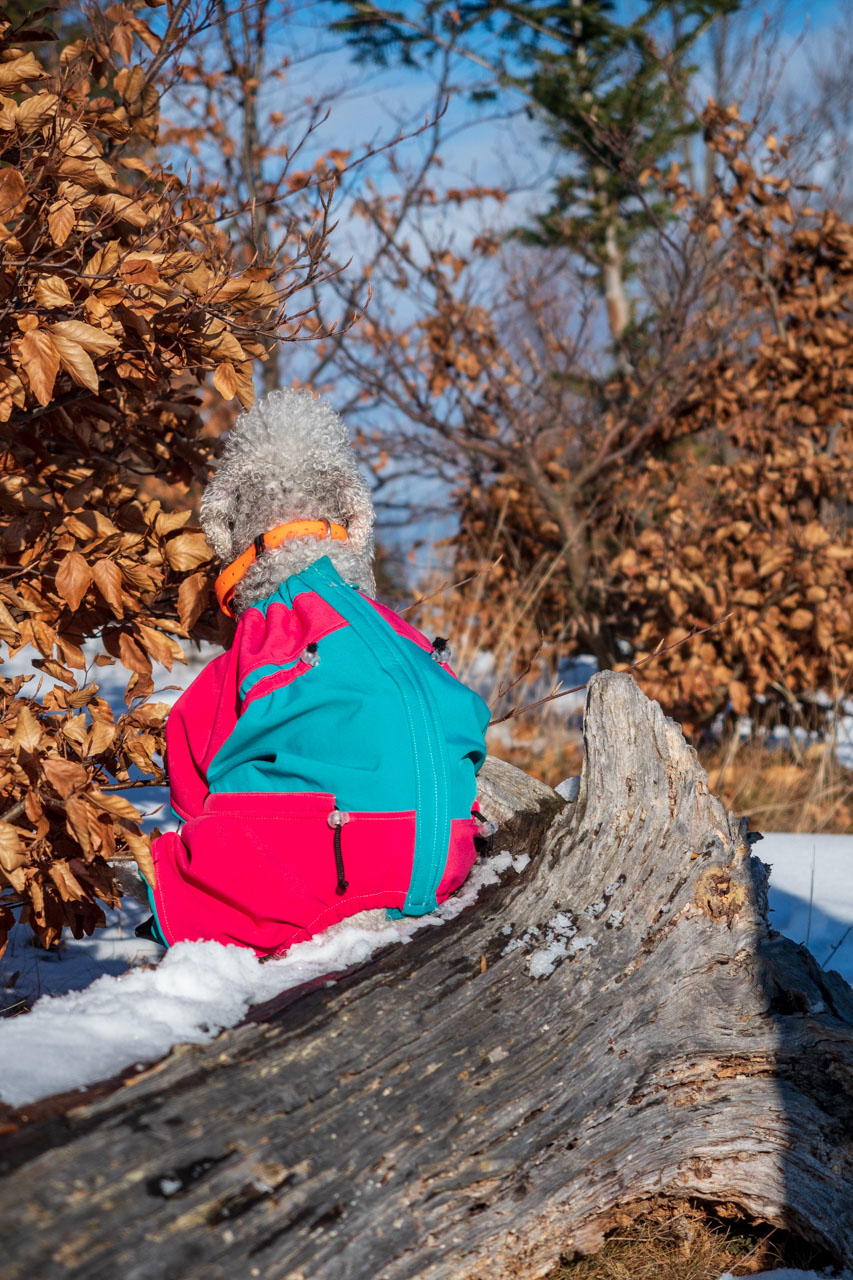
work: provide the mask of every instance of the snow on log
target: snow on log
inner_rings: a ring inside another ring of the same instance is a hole
[[[4,1277],[85,1275],[90,1280],[248,1276],[368,1280],[543,1276],[564,1252],[595,1250],[621,1206],[660,1196],[730,1204],[820,1244],[845,1266],[853,1260],[853,993],[838,975],[822,972],[807,951],[773,933],[766,916],[766,868],[750,852],[745,826],[726,814],[678,729],[626,675],[601,674],[590,683],[585,720],[586,757],[578,799],[560,810],[555,793],[505,765],[491,765],[482,787],[483,808],[506,823],[496,845],[532,855],[528,868],[484,894],[472,909],[444,928],[427,929],[339,980],[275,1000],[208,1046],[186,1047],[104,1095],[50,1101],[6,1116],[0,1166],[5,1175],[0,1213]]]

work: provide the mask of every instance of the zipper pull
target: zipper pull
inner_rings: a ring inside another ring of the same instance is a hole
[[[448,639],[444,637],[436,637],[433,641],[432,646],[431,657],[440,664],[450,665],[452,658],[452,651],[450,647]]]
[[[478,853],[490,855],[493,850],[494,836],[498,830],[498,824],[489,820],[477,809],[472,809],[472,816],[479,825],[479,829],[474,838],[474,843]]]
[[[342,849],[342,828],[350,819],[350,815],[335,808],[328,815],[327,822],[334,832],[334,852],[337,877],[336,893],[339,897],[346,893],[349,883],[345,877]]]

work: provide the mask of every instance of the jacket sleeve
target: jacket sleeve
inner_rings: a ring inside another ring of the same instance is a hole
[[[171,806],[178,818],[185,822],[200,815],[209,791],[207,779],[207,766],[236,722],[236,691],[232,690],[234,665],[229,652],[210,662],[184,693],[170,712],[166,730],[167,767],[171,793]]]

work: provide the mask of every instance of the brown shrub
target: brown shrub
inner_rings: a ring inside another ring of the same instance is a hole
[[[161,780],[165,704],[150,702],[152,662],[184,660],[177,637],[210,635],[208,584],[212,555],[186,509],[165,510],[158,498],[140,496],[141,485],[164,485],[174,500],[208,469],[212,442],[202,434],[199,388],[209,375],[219,395],[246,405],[253,399],[253,364],[275,336],[294,338],[300,326],[285,319],[287,298],[323,277],[330,180],[317,180],[316,219],[310,236],[296,225],[290,255],[235,261],[215,193],[197,194],[156,158],[160,75],[193,34],[179,23],[188,6],[174,8],[165,46],[138,11],[117,5],[88,13],[90,34],[64,46],[49,71],[25,43],[40,47],[41,34],[0,21],[0,532],[4,567],[0,585],[0,636],[13,654],[28,643],[39,652],[36,667],[59,683],[39,701],[21,677],[0,680],[0,894],[0,951],[15,917],[3,901],[24,900],[23,915],[46,946],[68,925],[77,937],[104,921],[99,901],[114,902],[116,892],[106,859],[122,851],[150,861],[136,808],[117,793],[137,770],[138,785]],[[128,669],[127,712],[116,720],[81,649],[84,638],[98,636],[103,648],[95,667],[118,662]]]

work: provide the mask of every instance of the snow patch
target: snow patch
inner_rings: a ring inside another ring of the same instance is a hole
[[[769,901],[771,926],[796,942],[805,943],[821,967],[838,972],[853,985],[853,835],[791,833],[765,833],[764,839],[754,853],[760,860],[771,865]]]
[[[567,802],[572,803],[576,801],[579,792],[580,784],[580,776],[574,776],[560,782],[555,789],[558,794]]]
[[[828,1276],[837,1275],[838,1280],[851,1280],[851,1272],[844,1272],[840,1276],[831,1268],[819,1273],[815,1271],[806,1271],[785,1268],[767,1272],[759,1273],[752,1276],[752,1280],[827,1280]],[[722,1275],[718,1280],[737,1280],[732,1274],[727,1272]]]
[[[136,967],[116,976],[104,974],[84,990],[42,996],[27,1015],[0,1020],[0,1059],[5,1063],[0,1083],[0,1099],[17,1107],[61,1091],[83,1087],[106,1079],[135,1063],[146,1064],[162,1058],[175,1043],[206,1043],[242,1019],[251,1005],[261,1003],[306,982],[343,971],[366,960],[379,949],[395,942],[407,943],[418,929],[451,921],[475,901],[482,888],[499,882],[501,875],[514,865],[511,853],[504,851],[478,862],[460,891],[427,916],[390,921],[378,929],[344,922],[331,931],[292,947],[282,958],[263,963],[248,949],[211,942],[178,943],[153,967]],[[136,950],[148,946],[135,939],[128,944]]]
[[[553,973],[559,961],[568,955],[568,945],[565,939],[557,938],[549,946],[533,953],[528,962],[528,971],[530,976],[536,979],[546,977]]]
[[[545,946],[533,951],[528,960],[528,974],[535,979],[550,976],[561,960],[574,958],[595,945],[596,939],[590,936],[578,937],[578,928],[568,912],[559,912],[550,918],[545,926]],[[525,945],[533,932],[539,933],[539,929],[530,931],[518,943],[519,947]],[[504,951],[504,955],[516,948],[511,944]]]

